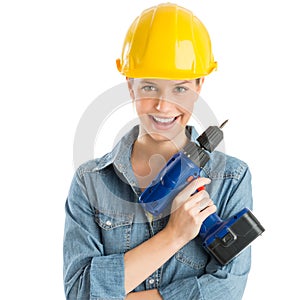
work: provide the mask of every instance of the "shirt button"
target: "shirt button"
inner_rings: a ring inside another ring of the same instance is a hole
[[[152,277],[150,280],[149,278],[149,283],[150,285],[154,284],[155,281]]]
[[[112,225],[111,221],[108,220],[108,222],[107,220],[105,224],[108,226],[111,226]]]

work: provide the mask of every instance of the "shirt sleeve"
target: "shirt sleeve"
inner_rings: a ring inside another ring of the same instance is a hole
[[[104,256],[103,247],[101,241],[100,230],[94,219],[94,211],[89,202],[84,182],[77,171],[73,179],[68,197],[66,202],[65,211],[66,212],[64,238],[63,250],[64,266],[64,284],[66,299],[74,300],[79,299],[83,300],[88,299],[92,300],[111,299],[119,300],[120,299],[125,299],[124,276],[124,254],[117,254]]]
[[[173,282],[166,286],[162,286],[159,291],[164,300],[180,299],[219,300],[238,300],[242,299],[247,280],[248,274],[250,270],[251,260],[251,249],[249,245],[245,250],[228,264],[225,267],[218,264],[215,259],[211,259],[206,268],[205,274],[198,278],[197,277],[187,278]],[[246,207],[252,210],[252,198],[251,175],[247,166],[239,180],[234,180],[236,181],[231,191],[231,194],[222,212],[222,217],[229,217]]]

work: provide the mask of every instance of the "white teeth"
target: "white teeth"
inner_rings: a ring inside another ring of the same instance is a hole
[[[157,122],[164,123],[170,123],[174,121],[175,119],[175,117],[171,118],[161,118],[153,116],[152,115],[153,119]]]

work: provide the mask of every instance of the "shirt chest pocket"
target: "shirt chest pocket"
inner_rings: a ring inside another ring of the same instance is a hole
[[[127,214],[122,212],[110,211],[98,211],[96,215],[96,222],[100,228],[100,233],[101,243],[103,244],[104,250],[105,255],[113,254],[117,254],[124,253],[130,249],[131,234],[132,230],[133,218],[133,214]]]

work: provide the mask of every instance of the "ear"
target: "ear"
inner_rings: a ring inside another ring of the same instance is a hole
[[[200,93],[205,80],[205,77],[201,77],[199,80],[199,83],[196,87],[196,91],[199,95]]]
[[[126,77],[126,81],[127,81],[128,88],[130,95],[131,98],[134,102],[135,97],[133,87],[133,81],[134,79]]]

